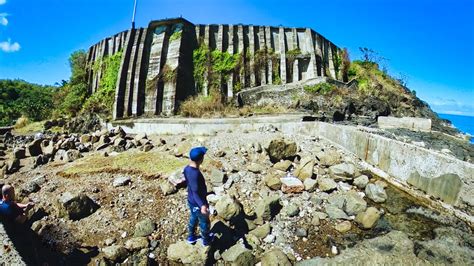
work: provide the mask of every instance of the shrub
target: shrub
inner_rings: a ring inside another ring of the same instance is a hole
[[[328,94],[329,93],[334,90],[336,86],[332,84],[324,82],[325,83],[320,83],[313,85],[308,85],[304,86],[304,89],[306,92],[315,94],[318,93],[324,95]]]
[[[181,103],[180,108],[180,114],[187,117],[202,117],[207,114],[210,115],[216,112],[220,112],[225,109],[225,105],[221,101],[221,99],[213,94],[208,96],[200,95],[192,97]]]

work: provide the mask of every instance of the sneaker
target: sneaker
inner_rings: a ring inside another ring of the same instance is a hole
[[[187,243],[191,244],[195,244],[199,238],[197,236],[193,235],[192,236],[188,236],[187,241]]]
[[[202,244],[204,246],[209,246],[214,241],[215,237],[216,236],[212,233],[210,233],[206,239],[203,239]]]

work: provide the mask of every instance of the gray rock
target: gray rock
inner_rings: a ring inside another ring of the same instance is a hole
[[[359,188],[360,189],[364,189],[368,183],[369,181],[368,177],[366,175],[362,175],[354,179],[353,184]]]
[[[141,250],[147,248],[148,248],[149,244],[148,238],[146,237],[135,237],[130,239],[125,242],[125,248],[131,252]]]
[[[102,249],[102,254],[103,252],[105,258],[113,262],[121,262],[128,256],[128,252],[127,249],[122,246],[118,245],[115,245],[103,248]]]
[[[60,215],[67,216],[72,220],[79,220],[88,216],[95,212],[100,206],[96,203],[85,194],[74,195],[69,192],[67,192],[60,196],[58,201],[59,207]]]
[[[257,173],[262,173],[265,169],[262,165],[255,163],[251,163],[247,168],[248,171],[254,173],[259,174]]]
[[[265,238],[271,231],[271,227],[270,223],[265,223],[265,224],[260,226],[249,232],[249,234],[251,234],[259,238],[260,239]]]
[[[146,133],[141,133],[137,134],[134,138],[134,140],[139,142],[139,141],[143,139],[147,139],[147,137]]]
[[[26,146],[26,151],[28,155],[33,157],[42,154],[42,149],[41,144],[43,140],[41,139],[36,139],[34,140]]]
[[[125,146],[126,142],[127,144],[126,140],[120,137],[118,137],[114,139],[113,145],[116,146]]]
[[[66,162],[72,162],[82,157],[83,157],[79,151],[78,150],[74,150],[70,149],[72,150],[67,150],[64,154],[62,158],[63,161]]]
[[[304,184],[305,188],[306,191],[311,192],[315,191],[317,186],[317,180],[315,179],[308,178],[304,180]]]
[[[231,264],[231,265],[248,266],[253,266],[255,263],[255,258],[253,254],[252,255],[252,251],[246,248],[242,245],[242,244],[238,243],[237,244],[233,246],[227,250],[223,253],[222,252],[222,257],[224,261]]]
[[[343,221],[343,222],[337,224],[335,227],[336,230],[341,233],[345,233],[349,231],[352,227],[352,226],[351,222],[347,221]]]
[[[311,225],[315,226],[319,226],[320,224],[320,220],[319,216],[315,215],[315,217],[314,215],[311,221]]]
[[[331,191],[337,188],[337,183],[333,180],[329,178],[319,178],[318,181],[318,185],[320,190],[323,191]]]
[[[344,205],[346,201],[346,197],[345,194],[341,193],[334,193],[330,194],[327,200],[329,204],[333,205],[340,209],[343,209]]]
[[[113,180],[113,187],[118,187],[127,185],[131,182],[131,178],[128,176],[119,176]]]
[[[343,180],[342,181],[352,180],[356,172],[356,168],[353,164],[345,163],[341,163],[343,164],[334,165],[329,168],[329,173],[332,178],[337,181]]]
[[[19,170],[20,168],[20,160],[16,158],[10,160],[8,160],[6,164],[5,172],[8,174],[11,174]]]
[[[147,144],[146,144],[142,146],[142,150],[145,152],[148,152],[154,148],[155,147],[151,144],[149,143]]]
[[[274,163],[278,162],[283,159],[287,159],[295,157],[297,152],[297,146],[295,142],[290,142],[280,138],[281,139],[275,139],[271,141],[267,149],[267,151],[271,161]]]
[[[257,202],[256,206],[255,211],[257,218],[265,220],[271,220],[278,212],[281,208],[280,201],[280,197],[277,195],[273,196],[269,196],[265,197]]]
[[[160,188],[164,196],[170,195],[176,192],[177,192],[177,190],[174,184],[173,184],[167,180],[162,180],[160,183]]]
[[[325,208],[326,213],[328,214],[329,218],[334,219],[343,219],[348,220],[349,218],[345,212],[337,207],[338,206],[331,205],[327,205]]]
[[[289,217],[293,217],[299,214],[300,210],[298,206],[294,204],[289,204],[286,208],[286,212]]]
[[[306,179],[310,178],[313,176],[313,172],[315,163],[315,159],[312,157],[306,157],[302,159],[300,164],[295,170],[294,175],[298,178],[303,181]]]
[[[26,155],[26,150],[23,148],[15,148],[13,151],[13,157],[16,159],[24,159]]]
[[[91,136],[90,134],[83,134],[82,136],[81,134],[80,141],[80,142],[84,144],[90,142],[92,137]]]
[[[377,222],[381,216],[380,211],[373,207],[369,207],[365,212],[362,212],[356,215],[355,221],[365,229],[369,229],[373,227]]]
[[[319,160],[319,164],[323,166],[331,166],[340,163],[341,159],[341,154],[337,151],[333,149],[326,150],[328,151],[318,153],[317,156]]]
[[[205,265],[206,260],[208,256],[209,250],[209,246],[205,247],[199,244],[193,245],[189,244],[184,241],[178,241],[178,242],[170,245],[167,250],[167,256],[168,260],[174,261],[178,261],[184,264]]]
[[[270,173],[266,175],[263,180],[266,186],[273,190],[278,190],[280,189],[282,184],[280,178],[277,173]]]
[[[225,173],[217,169],[213,168],[211,171],[210,178],[211,184],[214,186],[221,186],[224,184],[225,178]]]
[[[280,249],[278,248],[274,248],[269,251],[263,254],[262,258],[261,259],[261,266],[290,266],[292,265],[286,254]]]
[[[150,219],[148,218],[146,218],[142,220],[135,225],[134,236],[137,237],[145,237],[150,235],[154,232],[156,228],[156,224]]]
[[[292,162],[288,160],[283,160],[285,161],[281,161],[274,164],[273,167],[274,169],[286,172],[287,171],[289,170],[292,165]]]
[[[308,233],[307,234],[307,229],[303,228],[297,228],[295,232],[295,235],[299,237],[307,237]]]
[[[372,200],[377,203],[385,202],[387,198],[387,195],[384,189],[384,188],[377,184],[368,184],[365,189],[365,192],[368,198]]]
[[[224,220],[229,221],[240,214],[242,210],[241,206],[237,201],[236,199],[228,195],[225,195],[219,199],[215,207],[217,212],[219,216],[223,218]]]
[[[344,211],[349,215],[355,215],[366,210],[367,206],[366,202],[358,193],[354,191],[349,191],[345,196],[345,200]]]

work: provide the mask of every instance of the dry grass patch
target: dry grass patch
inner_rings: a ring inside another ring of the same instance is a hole
[[[35,133],[42,132],[44,129],[44,121],[36,122],[31,122],[26,118],[21,117],[23,118],[18,119],[14,127],[14,133],[22,135],[34,134]]]
[[[166,153],[154,151],[148,152],[132,151],[128,151],[115,156],[104,157],[104,156],[97,154],[80,159],[71,164],[68,168],[58,174],[67,177],[75,177],[84,174],[91,174],[104,172],[109,173],[125,173],[140,174],[150,178],[155,178],[164,175],[168,175],[183,168],[187,164],[187,160],[170,155]]]

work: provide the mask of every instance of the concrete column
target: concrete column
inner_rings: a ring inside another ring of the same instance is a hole
[[[163,44],[165,39],[166,31],[158,34],[151,32],[152,38],[150,48],[150,53],[148,67],[146,82],[145,91],[145,102],[144,113],[147,115],[156,115],[158,112],[157,108],[158,86],[158,76],[161,70],[161,65]]]
[[[280,77],[283,85],[287,83],[286,70],[286,57],[285,38],[285,34],[284,29],[283,27],[279,27],[279,38],[280,58]]]
[[[130,55],[131,53],[136,30],[132,28],[127,35],[126,44],[123,50],[123,55],[118,74],[117,82],[116,85],[115,98],[113,110],[113,119],[123,118],[124,108],[125,89],[127,81],[127,75],[130,62]]]
[[[243,26],[240,24],[239,26],[238,24],[238,29],[237,33],[239,46],[239,51],[243,57],[246,61],[247,60],[246,55],[246,50],[244,46]],[[244,63],[242,67],[244,69],[238,73],[240,77],[240,80],[242,88],[246,87],[245,80],[245,73],[249,70],[245,69],[245,60]]]
[[[200,33],[201,25],[196,25],[195,27],[196,39],[199,43],[200,37]]]
[[[317,72],[318,76],[325,76],[323,58],[322,42],[320,34],[319,36],[316,32],[314,42],[315,40],[315,49],[317,57],[317,62],[316,60],[317,68]]]
[[[265,34],[265,28],[260,26],[259,29],[258,36],[259,46],[259,50],[260,54],[265,51],[266,53]],[[267,84],[266,69],[266,64],[264,64],[260,69],[260,84],[263,85]]]
[[[229,44],[228,45],[227,52],[231,54],[235,54],[236,53],[234,45],[234,26],[232,25],[228,25],[228,40]],[[235,73],[230,73],[229,76],[227,83],[227,97],[229,98],[233,98],[234,78]]]
[[[312,32],[310,28],[306,28],[305,31],[305,40],[306,46],[309,50],[310,58],[310,60],[306,74],[306,79],[311,79],[316,77],[317,75],[317,65],[315,48],[313,44],[314,42],[313,36]]]
[[[272,36],[271,29],[268,25],[266,28],[265,26],[265,47],[268,55],[270,51],[270,50],[274,52],[275,52],[272,45]],[[267,64],[267,70],[268,68],[267,77],[267,82],[268,84],[272,84],[273,80],[272,75],[273,77],[273,71],[272,62],[271,58],[269,58]]]
[[[141,79],[144,73],[142,73],[144,68],[145,63],[143,59],[144,55],[145,47],[145,42],[147,34],[147,28],[141,29],[142,33],[138,44],[136,62],[133,86],[133,93],[134,97],[133,98],[131,114],[135,117],[139,115],[143,112],[144,100],[144,96],[145,90],[144,86],[139,86],[145,84]]]
[[[204,41],[205,45],[209,46],[210,48],[210,25],[205,25],[204,36]]]
[[[292,35],[293,49],[297,49],[299,48],[298,41],[298,37],[296,28],[292,28]]]
[[[107,40],[108,44],[108,55],[110,56],[114,54],[115,54],[114,51],[114,41],[113,36],[112,38],[108,38]]]
[[[138,29],[135,34],[131,50],[129,63],[124,91],[123,110],[123,117],[129,117],[132,113],[132,107],[133,99],[137,97],[133,90],[134,86],[135,77],[136,61],[139,43],[142,33],[142,29]]]
[[[163,107],[162,114],[169,116],[175,114],[176,101],[177,77],[173,80],[164,82],[163,95]],[[177,74],[177,70],[179,63],[180,50],[182,38],[182,35],[181,38],[169,42],[166,60],[166,65],[169,69]],[[164,40],[169,40],[169,37]]]
[[[221,24],[219,25],[218,26],[218,36],[216,42],[216,49],[222,52],[223,50],[223,25]]]
[[[292,82],[296,82],[299,81],[299,59],[295,59],[295,61],[293,63],[293,73]]]
[[[333,51],[331,45],[331,44],[327,39],[326,41],[327,53],[327,57],[329,69],[329,71],[331,78],[336,79],[336,73],[334,64]]]
[[[249,26],[249,37],[248,35],[249,41],[250,63],[250,86],[252,87],[256,86],[255,66],[255,37],[254,26],[252,25]]]

